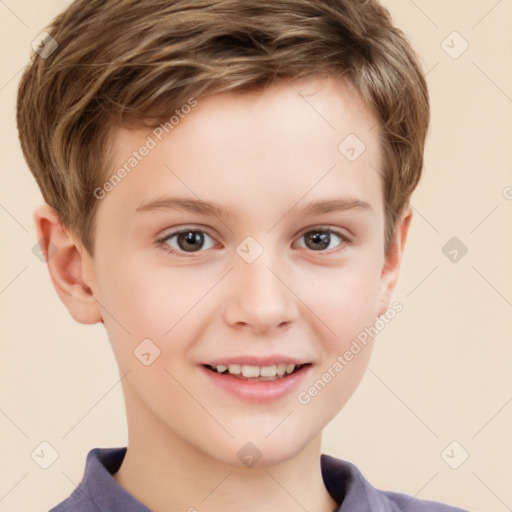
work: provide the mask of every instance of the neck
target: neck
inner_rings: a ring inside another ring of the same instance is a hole
[[[129,433],[128,449],[120,469],[114,476],[115,481],[153,512],[176,510],[194,512],[205,510],[212,512],[279,510],[286,512],[309,510],[332,512],[338,506],[328,492],[323,482],[320,463],[321,435],[315,438],[299,452],[292,457],[273,466],[247,468],[227,464],[204,453],[187,443],[153,416],[140,414],[135,417],[130,417],[131,408],[127,402]]]

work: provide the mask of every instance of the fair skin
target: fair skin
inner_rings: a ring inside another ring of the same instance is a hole
[[[129,434],[127,454],[114,480],[154,512],[181,510],[215,511],[310,510],[329,512],[337,507],[323,484],[320,465],[321,431],[353,395],[368,365],[372,341],[307,404],[298,401],[298,393],[308,389],[346,351],[356,336],[387,310],[397,278],[412,213],[409,207],[401,214],[390,250],[385,255],[383,184],[377,170],[382,168],[377,120],[346,81],[316,77],[293,83],[280,82],[261,93],[229,92],[198,99],[198,105],[100,202],[96,222],[94,258],[88,254],[74,236],[61,226],[50,207],[43,205],[34,213],[39,238],[46,237],[59,249],[47,263],[55,288],[74,319],[86,325],[103,321],[122,375]],[[204,363],[243,362],[252,357],[307,363],[290,389],[273,398],[262,392],[252,399],[233,394],[228,388],[234,380],[205,368]],[[162,207],[136,212],[137,207],[154,199],[170,196],[217,203],[237,213],[232,218]],[[150,128],[114,130],[113,173],[151,134]],[[352,163],[337,149],[341,141],[351,133],[363,140],[367,150]],[[314,200],[351,199],[344,210],[308,214],[303,209]],[[147,367],[132,352],[147,338],[159,348],[160,356]],[[236,250],[249,235],[264,251],[250,264]],[[250,442],[262,456],[254,466],[248,468],[236,454]],[[189,228],[197,238],[169,237],[172,231]]]

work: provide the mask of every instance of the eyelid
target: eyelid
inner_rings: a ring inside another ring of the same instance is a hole
[[[198,231],[203,232],[207,234],[213,238],[209,231],[210,230],[206,226],[198,225],[189,225],[185,224],[174,228],[169,228],[168,227],[169,231],[165,230],[163,235],[159,236],[159,240],[164,240],[173,235],[188,231]]]
[[[338,235],[347,242],[351,240],[351,235],[345,233],[349,230],[338,227],[334,227],[326,225],[319,225],[315,224],[301,230],[297,236],[302,236],[307,233],[313,231],[324,231],[333,233]]]

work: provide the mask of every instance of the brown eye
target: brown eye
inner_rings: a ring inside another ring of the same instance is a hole
[[[201,248],[204,243],[204,235],[198,232],[189,231],[177,235],[177,243],[180,249],[187,251],[190,250],[194,251]]]
[[[332,230],[312,230],[301,236],[305,241],[306,248],[316,251],[324,251],[327,249],[332,249],[342,243],[345,239],[340,233]],[[340,242],[336,245],[336,241]]]
[[[171,233],[164,238],[159,242],[168,250],[173,253],[190,253],[199,252],[205,248],[205,242],[206,238],[211,239],[209,235],[203,231],[199,230],[187,229]],[[215,244],[211,243],[210,245],[206,244],[206,248],[210,248]]]

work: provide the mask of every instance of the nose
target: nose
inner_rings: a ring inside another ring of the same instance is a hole
[[[266,256],[267,250],[253,262],[249,264],[241,259],[236,262],[235,267],[230,274],[230,284],[231,288],[224,312],[226,322],[232,327],[239,329],[250,330],[258,334],[262,334],[278,328],[282,329],[291,325],[298,317],[297,298],[291,290],[286,278],[289,273],[284,272]]]

